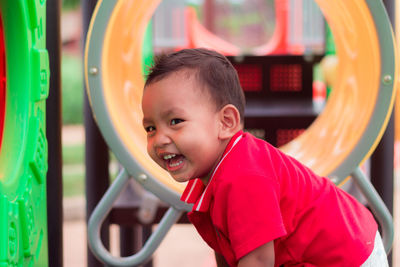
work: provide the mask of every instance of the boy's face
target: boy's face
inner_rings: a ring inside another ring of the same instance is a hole
[[[151,84],[145,88],[142,103],[142,107],[144,115],[143,125],[147,133],[147,150],[152,159],[159,165],[170,173],[177,182],[184,182],[194,178],[202,178],[203,182],[207,182],[211,172],[219,160],[225,148],[219,139],[220,115],[205,89],[200,87],[194,78],[189,78],[186,72],[181,71],[172,74],[161,80]]]

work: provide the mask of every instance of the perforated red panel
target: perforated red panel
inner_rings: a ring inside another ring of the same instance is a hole
[[[242,64],[240,65],[234,65],[234,66],[238,73],[239,78],[243,91],[250,91],[254,92],[261,91],[262,89],[262,68],[260,65],[252,64]]]
[[[5,112],[6,94],[6,69],[5,62],[6,58],[5,53],[4,36],[3,25],[1,14],[0,15],[0,147],[1,149],[2,140],[4,125]]]
[[[276,92],[297,92],[302,90],[302,66],[299,64],[277,64],[270,67],[270,85],[271,91]]]
[[[277,148],[284,145],[292,140],[301,134],[306,130],[304,129],[280,129],[276,131]]]

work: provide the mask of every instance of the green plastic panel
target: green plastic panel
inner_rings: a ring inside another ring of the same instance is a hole
[[[3,133],[4,124],[5,106],[5,85],[6,81],[5,72],[5,60],[4,39],[3,28],[2,19],[0,15],[0,150],[1,148],[2,139]]]
[[[48,254],[46,200],[47,147],[45,116],[45,106],[49,91],[49,60],[46,48],[46,0],[0,0],[0,12],[2,20],[4,33],[6,86],[5,95],[5,108],[3,138],[0,153],[0,267],[29,266],[48,266]]]

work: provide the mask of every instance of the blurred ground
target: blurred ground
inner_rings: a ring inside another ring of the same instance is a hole
[[[154,262],[154,267],[212,267],[213,253],[205,244],[191,225],[175,225],[169,232],[156,252]],[[64,225],[64,267],[83,267],[87,266],[86,249],[86,226],[84,220],[65,220]],[[111,251],[115,256],[118,249],[118,230],[116,226],[111,226]]]
[[[157,251],[154,258],[154,267],[213,267],[213,253],[209,247],[203,242],[192,225],[184,225],[175,225],[169,232]],[[87,267],[87,246],[85,214],[85,200],[84,196],[73,197],[64,198],[63,204],[64,216],[63,234],[64,264],[65,267]],[[62,140],[64,145],[71,145],[82,144],[84,141],[84,132],[82,126],[69,126],[63,128]],[[115,256],[119,250],[118,238],[119,234],[117,226],[112,226],[110,230],[111,240],[111,251]]]
[[[213,253],[201,239],[192,225],[175,225],[170,231],[156,252],[154,262],[154,267],[211,267],[215,266],[213,260]],[[82,197],[64,198],[64,226],[63,230],[64,248],[64,267],[86,267],[87,243],[86,234],[85,211],[85,200],[83,196]],[[393,258],[393,267],[400,267],[400,232],[397,230],[400,229],[400,170],[396,170],[395,175],[394,215],[395,225],[395,240],[392,252]],[[73,144],[76,142],[83,142],[84,136],[82,127],[64,127],[63,132],[63,144]],[[111,250],[113,254],[118,250],[118,227],[112,225],[111,230]]]

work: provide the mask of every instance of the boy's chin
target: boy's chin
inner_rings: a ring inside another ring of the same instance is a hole
[[[190,179],[187,178],[177,179],[174,178],[175,181],[179,183],[184,183],[189,181]]]
[[[186,177],[182,177],[171,175],[174,180],[179,183],[184,183],[190,180],[191,178]]]

